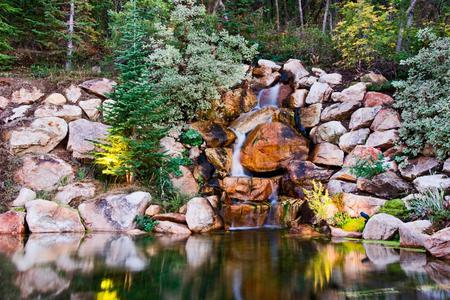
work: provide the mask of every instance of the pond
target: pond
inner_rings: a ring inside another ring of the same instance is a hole
[[[359,241],[315,239],[303,239],[281,230],[261,230],[225,232],[207,235],[179,236],[138,236],[103,234],[33,234],[26,237],[0,236],[0,298],[5,299],[165,299],[362,299],[445,299],[450,297],[450,263],[432,259],[421,252],[392,248],[378,244],[364,244]]]

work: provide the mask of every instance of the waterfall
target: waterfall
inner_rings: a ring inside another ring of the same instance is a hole
[[[234,176],[248,177],[248,176],[245,172],[244,168],[241,163],[240,158],[241,154],[240,156],[241,149],[244,143],[246,138],[246,134],[233,129],[234,128],[229,128],[235,133],[236,137],[236,141],[234,145],[232,156],[232,160],[231,175]]]
[[[257,100],[258,100],[257,105],[255,108],[257,110],[263,107],[268,106],[273,106],[278,107],[278,105],[277,101],[279,94],[281,85],[282,84],[278,83],[274,85],[274,86],[267,89],[263,89],[258,93]]]

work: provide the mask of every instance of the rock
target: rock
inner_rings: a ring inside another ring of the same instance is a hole
[[[25,205],[27,211],[26,220],[29,228],[32,233],[66,232],[84,232],[85,230],[77,210],[59,205],[55,202],[39,199],[27,202]]]
[[[398,130],[394,129],[390,130],[384,131],[376,131],[371,134],[368,138],[366,142],[366,146],[372,147],[379,148],[383,150],[389,149],[389,148],[394,146],[399,140],[399,137]]]
[[[390,106],[394,103],[394,99],[390,96],[382,93],[376,92],[367,92],[364,98],[364,105],[365,107],[384,106]]]
[[[329,166],[342,166],[344,158],[344,152],[337,146],[333,144],[329,143],[323,143],[317,144],[314,148],[312,162]]]
[[[201,121],[190,124],[194,130],[197,130],[205,141],[208,147],[213,147],[211,148],[226,146],[231,145],[234,141],[236,137],[235,135],[231,130],[220,124],[207,121]]]
[[[221,98],[222,106],[223,104],[224,113],[226,117],[233,118],[237,117],[241,113],[250,111],[254,107],[255,107],[258,101],[252,90],[250,88],[242,89],[244,88],[240,88],[225,92]]]
[[[264,59],[259,59],[258,62],[258,64],[260,67],[264,67],[269,68],[274,71],[279,71],[281,68],[281,66],[270,60]]]
[[[364,145],[370,133],[370,129],[366,128],[363,128],[358,130],[345,133],[339,138],[339,146],[344,152],[349,153],[357,146],[360,145]]]
[[[36,199],[36,193],[32,190],[25,187],[22,187],[20,191],[19,190],[19,194],[16,198],[11,204],[12,207],[22,207],[24,206],[26,202]]]
[[[349,153],[345,159],[344,164],[345,167],[349,167],[354,166],[357,162],[359,160],[377,160],[379,156],[379,155],[383,153],[379,150],[373,147],[358,145]]]
[[[362,104],[358,101],[347,101],[343,103],[336,103],[329,106],[325,108],[322,112],[321,117],[321,121],[326,122],[326,121],[339,120],[345,120],[349,118],[355,110],[359,108]]]
[[[81,159],[88,158],[88,159],[92,158],[92,153],[96,148],[92,141],[98,141],[100,142],[107,138],[109,126],[98,122],[94,122],[83,119],[78,119],[80,120],[73,121],[69,123],[69,136],[67,144],[67,150],[72,152],[72,157]]]
[[[25,225],[25,214],[24,212],[12,211],[6,211],[8,212],[1,213],[0,216],[0,234],[24,234],[26,230]]]
[[[285,84],[281,83],[283,84],[280,84],[277,100],[277,103],[280,108],[283,104],[284,103],[288,102],[288,101],[290,97],[294,91],[289,85]],[[262,95],[260,95],[260,103],[262,103]]]
[[[371,130],[376,131],[385,131],[387,130],[400,128],[401,126],[400,116],[398,112],[393,109],[389,108],[387,108],[380,111],[379,111],[372,123],[371,127],[370,125]]]
[[[45,105],[37,108],[34,113],[35,118],[52,117],[56,117],[61,118],[68,122],[78,119],[82,118],[82,112],[81,108],[75,105],[67,105],[59,106],[49,105]]]
[[[309,151],[308,142],[304,137],[299,135],[290,127],[279,122],[274,122],[258,125],[247,137],[241,151],[241,162],[244,167],[251,171],[258,172],[264,172],[273,171],[281,168],[284,162],[293,159],[306,159]]]
[[[450,226],[435,233],[426,239],[424,243],[426,250],[434,256],[439,258],[450,259]]]
[[[441,163],[437,159],[433,157],[428,157],[423,156],[413,159],[408,159],[405,166],[399,168],[401,175],[406,178],[412,180],[420,176],[433,174],[440,169]]]
[[[314,76],[307,76],[309,77],[304,77],[299,80],[296,84],[296,87],[299,88],[310,88],[314,83],[318,81],[318,78]]]
[[[331,87],[326,83],[316,82],[311,86],[311,88],[306,98],[305,102],[308,104],[320,103],[328,101],[329,97],[332,92],[332,91]]]
[[[146,209],[145,214],[151,217],[158,214],[162,211],[162,207],[160,205],[152,204],[153,205],[148,205],[150,206]]]
[[[206,149],[205,150],[205,154],[209,162],[215,167],[219,170],[228,173],[230,173],[232,164],[232,149],[228,148],[208,148]]]
[[[185,214],[175,213],[159,213],[161,214],[156,214],[151,217],[155,220],[162,221],[168,221],[181,224],[186,224],[186,219]]]
[[[368,222],[367,222],[363,232],[363,238],[369,240],[389,240],[393,238],[398,231],[399,228],[403,222],[397,218],[388,214],[383,213],[379,213],[371,217]]]
[[[66,104],[67,100],[62,94],[58,93],[53,93],[48,96],[47,96],[45,100],[44,99],[45,104],[52,105],[62,105]]]
[[[276,72],[269,74],[262,77],[256,80],[256,85],[264,88],[268,87],[274,84],[281,76],[279,72]]]
[[[184,166],[180,166],[179,169],[181,172],[181,176],[171,175],[170,178],[173,187],[181,193],[187,196],[192,196],[190,197],[197,195],[199,188],[199,186],[192,173],[188,168]]]
[[[287,164],[286,169],[290,180],[296,185],[301,186],[310,185],[312,180],[321,181],[326,181],[330,178],[334,171],[317,166],[313,163],[309,161],[297,160],[292,160]]]
[[[76,103],[80,98],[82,94],[80,88],[72,84],[69,87],[64,90],[65,95],[67,99],[70,103]]]
[[[12,109],[12,112],[13,114],[6,118],[4,120],[5,123],[8,123],[12,121],[26,117],[32,106],[30,105],[22,105],[18,107]]]
[[[30,89],[22,88],[19,90],[12,93],[11,102],[17,104],[30,104],[35,102],[43,97],[44,95],[40,90],[35,87],[32,87],[30,91]]]
[[[303,65],[301,61],[296,59],[289,59],[283,66],[283,71],[284,71],[288,72],[292,77],[293,75],[294,82],[296,83],[301,79],[309,75],[309,73]]]
[[[350,171],[348,168],[343,167],[342,169],[334,174],[333,175],[330,179],[334,180],[342,180],[356,183],[357,179]],[[356,188],[356,185],[355,186]]]
[[[331,122],[324,123],[318,126],[313,128],[310,133],[310,136],[313,142],[316,144],[327,142],[335,144],[338,144],[341,136],[347,132],[346,128],[342,124],[341,122],[337,121],[329,121]]]
[[[381,85],[388,82],[388,80],[381,74],[377,74],[372,71],[370,71],[370,72],[362,76],[361,76],[360,80],[363,82],[365,82],[377,85]]]
[[[381,109],[380,105],[374,107],[366,107],[360,108],[353,113],[350,120],[349,127],[350,129],[355,130],[362,128],[370,127],[372,123],[372,122]]]
[[[290,95],[289,102],[289,107],[292,108],[300,108],[304,106],[305,106],[305,102],[308,92],[308,90],[304,89],[297,89]]]
[[[322,75],[328,74],[323,70],[323,69],[315,67],[314,67],[310,69],[312,70],[310,71],[314,74],[313,75],[320,77]]]
[[[88,230],[96,231],[125,232],[135,228],[134,218],[138,215],[143,215],[151,199],[150,193],[139,191],[129,194],[108,195],[95,200],[84,202],[78,206],[79,212]]]
[[[331,236],[334,237],[339,237],[343,238],[344,237],[357,238],[361,238],[362,234],[363,233],[357,232],[352,232],[346,231],[342,229],[333,227],[330,227],[331,231]]]
[[[0,96],[0,110],[4,110],[9,104],[10,100],[2,96]]]
[[[422,233],[432,227],[431,221],[426,220],[417,220],[417,221],[405,223],[401,224],[399,228],[400,242],[400,246],[405,247],[424,247],[424,243],[428,236],[429,235]]]
[[[81,200],[86,200],[95,197],[96,188],[93,183],[89,183],[77,182],[58,188],[58,193],[55,195],[54,200],[63,204],[68,204],[74,200],[80,201]]]
[[[7,134],[11,151],[15,154],[20,155],[28,153],[47,153],[54,149],[67,135],[67,124],[63,119],[54,117],[48,117],[42,118],[35,119],[32,123],[27,126],[20,127],[11,131]]]
[[[96,120],[100,116],[100,112],[99,109],[102,104],[102,100],[97,98],[93,98],[84,101],[80,101],[78,104],[83,110],[86,114],[90,120]]]
[[[192,233],[191,232],[187,226],[187,225],[176,223],[169,221],[158,221],[154,228],[154,232],[159,233],[168,234],[185,235],[189,235]]]
[[[412,190],[412,186],[407,182],[390,170],[386,172],[382,173],[375,176],[371,179],[362,178],[358,178],[357,184],[358,190],[384,198],[390,198],[388,199],[398,198],[406,195]]]
[[[219,204],[220,202],[219,197],[217,195],[213,195],[211,196],[207,196],[206,198],[214,209],[218,209],[219,208]]]
[[[433,190],[442,189],[447,193],[450,192],[450,180],[447,176],[440,174],[436,174],[438,175],[432,175],[417,177],[413,182],[416,189],[420,192],[425,192],[429,190]]]
[[[341,193],[353,193],[357,192],[357,186],[355,183],[343,181],[341,180],[334,180],[334,179],[329,181],[327,185],[327,189],[330,195],[333,195]]]
[[[222,180],[221,185],[222,190],[231,198],[236,199],[243,201],[267,201],[271,196],[276,191],[278,187],[278,183],[276,180],[268,178],[246,177],[227,177]]]
[[[257,126],[265,123],[270,122],[275,119],[279,112],[276,108],[272,107],[263,107],[262,109],[254,111],[244,114],[242,114],[235,120],[230,124],[230,128],[243,134],[245,134],[252,130]]]
[[[99,79],[94,79],[86,81],[80,84],[79,87],[85,90],[89,93],[99,96],[103,98],[107,98],[107,94],[111,93],[113,91],[114,87],[117,83],[109,79],[103,78],[97,78]]]
[[[161,152],[170,157],[175,158],[182,158],[183,156],[183,152],[186,150],[182,143],[178,142],[174,138],[167,136],[163,138],[160,141]]]
[[[304,238],[321,237],[322,235],[314,229],[311,225],[305,224],[294,224],[289,231],[290,234],[293,234],[298,235]]]
[[[209,202],[206,198],[196,197],[188,201],[187,206],[186,216],[186,220],[188,227],[191,231],[195,233],[199,233],[208,232],[213,230],[218,229],[222,226],[219,216],[217,216]]]
[[[265,204],[233,204],[229,205],[224,205],[222,212],[226,229],[245,228],[255,228],[263,226],[266,219],[268,215],[269,210],[269,206]]]
[[[442,172],[448,174],[446,175],[450,175],[450,158],[446,158],[448,159],[445,161],[443,165]]]
[[[366,92],[366,85],[363,83],[358,83],[356,84],[351,86],[345,89],[341,92],[336,92],[332,93],[331,97],[334,102],[345,102],[349,101],[356,102],[362,102],[363,99]]]
[[[63,180],[69,182],[73,180],[74,174],[72,167],[67,163],[56,156],[46,154],[48,155],[27,155],[23,157],[22,166],[15,172],[15,180],[20,184],[31,189],[38,191],[40,190],[51,191],[57,188]]]
[[[194,160],[198,159],[202,154],[202,150],[197,146],[193,146],[193,147],[189,149],[189,159]]]
[[[348,213],[350,217],[359,217],[362,211],[370,216],[376,213],[380,208],[386,201],[386,200],[378,198],[353,194],[349,193],[343,193],[344,211]]]
[[[342,75],[337,73],[333,73],[327,74],[328,73],[323,73],[319,75],[318,75],[319,77],[318,81],[320,82],[329,84],[332,87],[342,84]]]
[[[317,103],[311,105],[307,107],[302,107],[301,110],[300,114],[301,118],[301,124],[306,128],[311,128],[315,126],[320,123],[320,118],[322,110],[322,105],[321,103]]]

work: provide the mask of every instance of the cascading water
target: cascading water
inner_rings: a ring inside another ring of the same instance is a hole
[[[236,137],[236,141],[233,150],[232,156],[232,160],[231,175],[233,176],[248,177],[248,176],[245,172],[244,168],[241,163],[240,160],[240,155],[241,149],[244,143],[247,135],[231,128],[231,130],[235,133]]]

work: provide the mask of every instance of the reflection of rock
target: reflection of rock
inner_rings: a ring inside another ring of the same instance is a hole
[[[366,251],[367,256],[372,263],[378,267],[385,267],[386,265],[394,263],[399,261],[400,257],[396,250],[391,248],[388,248],[382,245],[378,244],[372,244],[364,243],[363,245]]]
[[[436,260],[431,262],[430,262],[425,266],[425,270],[428,275],[436,282],[443,285],[447,286],[447,289],[450,282],[450,263],[447,261]]]
[[[62,255],[56,258],[56,264],[57,268],[66,272],[73,272],[78,270],[84,273],[92,272],[94,268],[94,260],[92,259],[83,260],[75,259],[71,257],[68,255]]]
[[[188,225],[173,222],[171,221],[164,220],[162,221],[158,221],[154,229],[154,232],[159,233],[166,234],[185,235],[189,235],[192,233],[191,232],[187,226]]]
[[[57,295],[66,289],[70,286],[70,282],[68,279],[64,278],[51,268],[47,267],[48,268],[39,268],[31,269],[25,272],[18,275],[15,282],[20,289],[22,298],[28,298],[35,293],[44,294],[48,294]]]
[[[259,227],[263,225],[267,217],[269,210],[269,206],[264,204],[234,204],[232,205],[225,205],[222,210],[222,214],[224,219],[225,225],[227,229],[231,228],[248,227]]]
[[[400,265],[403,271],[404,271],[408,274],[421,273],[425,272],[424,271],[423,267],[425,266],[427,262],[427,258],[425,253],[423,253],[401,249],[400,252]]]
[[[4,254],[8,256],[13,254],[18,251],[22,250],[24,237],[23,235],[8,235],[0,234],[0,254]]]
[[[190,236],[185,245],[187,261],[190,267],[197,268],[204,264],[211,256],[213,248],[213,242],[211,238],[198,235]]]

